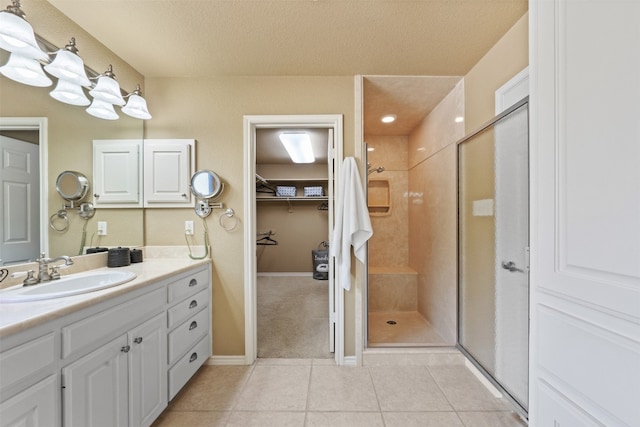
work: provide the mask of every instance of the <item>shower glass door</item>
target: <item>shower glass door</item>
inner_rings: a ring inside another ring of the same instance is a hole
[[[458,343],[462,351],[526,412],[528,405],[529,269],[528,103],[523,101],[499,116],[488,125],[458,144],[459,186],[459,323]]]

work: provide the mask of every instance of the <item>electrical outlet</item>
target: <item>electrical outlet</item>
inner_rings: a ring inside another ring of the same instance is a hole
[[[107,222],[105,221],[98,221],[97,226],[98,235],[100,236],[104,236],[107,235]]]
[[[184,226],[185,234],[188,235],[193,235],[194,233],[194,222],[189,220],[187,221],[185,221]]]

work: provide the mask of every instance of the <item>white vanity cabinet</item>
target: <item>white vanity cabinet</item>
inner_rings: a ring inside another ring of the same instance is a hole
[[[168,350],[169,376],[168,380],[169,390],[169,400],[171,400],[212,353],[210,298],[210,290],[208,272],[205,270],[193,275],[187,276],[168,284]]]
[[[117,333],[116,338],[63,367],[62,372],[64,412],[64,425],[71,427],[86,427],[102,425],[129,425],[136,426],[149,425],[162,411],[167,403],[166,390],[167,378],[165,358],[166,348],[165,287],[158,287],[152,291],[66,326],[62,328],[62,352],[66,360],[73,359],[75,354],[84,353],[84,349],[92,348]]]
[[[142,140],[93,140],[93,188],[94,206],[102,208],[121,208],[125,207],[134,208],[143,206],[142,191],[142,173],[143,167]]]
[[[144,147],[144,207],[194,207],[194,201],[189,187],[191,175],[195,172],[195,139],[145,139],[143,143]]]
[[[60,397],[59,378],[54,368],[57,350],[53,332],[33,339],[29,339],[22,344],[0,353],[0,380],[2,387],[0,409],[0,426],[23,426],[43,427],[60,425],[59,406]],[[5,399],[10,395],[18,391],[14,396]]]
[[[112,425],[149,426],[167,405],[166,390],[167,386],[165,356],[165,315],[161,313],[138,327],[97,349],[68,366],[63,368],[62,373],[64,380],[64,426],[87,426]]]
[[[210,303],[211,288],[210,283],[211,271],[209,264],[197,266],[167,278],[163,278],[114,297],[93,304],[50,321],[3,338],[0,359],[0,427],[17,425],[67,427],[116,426],[150,426],[166,407],[168,403],[211,354]]]
[[[151,208],[194,207],[195,201],[189,189],[191,176],[195,171],[195,139],[140,139],[136,140],[93,140],[93,184],[94,206],[102,208]]]

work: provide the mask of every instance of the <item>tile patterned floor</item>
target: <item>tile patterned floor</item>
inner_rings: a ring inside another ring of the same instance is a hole
[[[392,366],[337,367],[331,359],[259,359],[254,366],[204,366],[179,394],[152,427],[256,426],[263,427],[307,426],[355,427],[359,426],[412,427],[522,427],[527,425],[512,410],[505,400],[495,398],[464,365],[414,365]]]

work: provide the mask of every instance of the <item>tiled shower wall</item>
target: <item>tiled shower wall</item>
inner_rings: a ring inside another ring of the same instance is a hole
[[[385,216],[370,216],[374,233],[369,242],[369,266],[380,267],[388,267],[407,266],[409,261],[408,226],[408,201],[406,195],[408,184],[408,136],[364,136],[368,146],[374,150],[368,152],[368,161],[374,169],[383,165],[385,171],[381,173],[374,172],[367,177],[371,180],[388,180],[390,185],[391,205],[390,215]]]
[[[409,203],[408,207],[409,239],[409,266],[418,272],[418,291],[417,300],[418,310],[422,315],[449,344],[456,344],[457,294],[457,149],[456,142],[464,136],[464,121],[455,122],[455,118],[464,116],[464,84],[462,80],[452,91],[422,122],[409,136]]]

